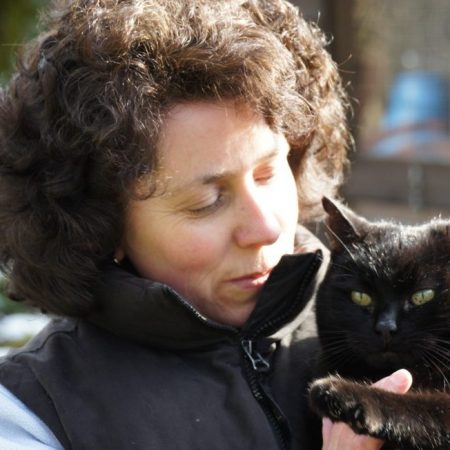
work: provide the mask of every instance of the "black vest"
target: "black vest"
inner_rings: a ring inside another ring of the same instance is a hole
[[[66,319],[55,320],[25,347],[7,356],[0,364],[0,380],[48,425],[66,449],[81,450],[238,450],[319,449],[321,444],[307,410],[306,387],[311,375],[317,348],[317,339],[310,337],[313,332],[309,300],[320,263],[320,254],[285,256],[272,274],[262,293],[254,312],[242,329],[222,325],[204,318],[185,300],[167,286],[145,280],[118,267],[107,268],[95,292],[103,308],[88,320]]]

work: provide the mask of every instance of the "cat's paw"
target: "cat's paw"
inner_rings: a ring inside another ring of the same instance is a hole
[[[346,422],[356,432],[362,434],[370,434],[374,431],[373,426],[368,419],[364,403],[348,389],[347,382],[337,377],[329,377],[314,381],[310,387],[310,404],[313,410],[321,416],[329,418],[334,421]]]

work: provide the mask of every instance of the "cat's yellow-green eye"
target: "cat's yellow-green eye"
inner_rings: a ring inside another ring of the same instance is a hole
[[[432,300],[435,296],[435,291],[432,289],[423,289],[425,290],[420,290],[415,292],[411,297],[411,300],[414,305],[419,306],[420,306]]]
[[[372,304],[372,300],[371,296],[366,293],[358,291],[352,291],[351,294],[351,298],[354,303],[360,306],[365,307],[369,306]]]

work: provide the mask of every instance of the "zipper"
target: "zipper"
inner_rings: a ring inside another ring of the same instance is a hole
[[[270,335],[272,332],[277,330],[279,325],[289,318],[290,315],[297,309],[297,305],[302,299],[305,293],[306,289],[309,285],[312,279],[315,275],[322,262],[322,258],[320,256],[316,256],[315,260],[311,264],[304,276],[303,280],[298,289],[297,294],[295,298],[290,307],[281,315],[276,318],[269,321],[263,323],[261,326],[251,333],[249,339],[252,340],[264,334]]]
[[[283,415],[271,398],[267,395],[260,382],[261,375],[270,370],[270,364],[260,353],[255,350],[255,346],[253,341],[248,339],[243,338],[240,342],[244,355],[244,370],[248,384],[253,396],[258,402],[269,422],[273,431],[280,450],[289,450],[289,438],[290,434],[287,426],[287,422]]]
[[[321,258],[316,258],[312,263],[305,275],[299,288],[296,296],[291,306],[285,313],[274,319],[263,324],[249,335],[244,336],[240,335],[240,344],[243,351],[245,372],[250,389],[254,397],[258,402],[266,415],[271,425],[278,443],[280,450],[289,450],[290,446],[290,432],[287,421],[281,411],[275,403],[264,390],[260,382],[262,375],[270,370],[270,363],[258,352],[255,344],[258,338],[265,334],[270,335],[270,330],[275,330],[292,314],[303,297],[307,288],[321,263]]]
[[[244,361],[244,370],[247,382],[254,398],[258,401],[272,428],[279,446],[280,450],[289,450],[287,435],[289,431],[286,426],[284,431],[282,428],[281,422],[286,420],[279,409],[264,391],[259,381],[259,374],[270,371],[270,364],[260,353],[255,350],[254,341],[246,338],[242,336],[237,328],[209,321],[197,311],[194,307],[175,291],[169,288],[171,292],[183,306],[191,312],[197,319],[211,327],[217,329],[230,332],[238,336],[242,350],[245,356]]]
[[[253,341],[246,339],[241,339],[241,345],[243,349],[245,354],[250,362],[254,371],[261,373],[262,372],[266,372],[270,369],[270,365],[268,361],[262,357],[260,353],[254,350],[254,345]]]
[[[178,301],[180,305],[187,309],[191,314],[203,324],[213,329],[220,330],[235,335],[239,335],[239,331],[236,327],[229,325],[222,324],[211,320],[202,315],[198,310],[177,292],[168,286],[166,288],[167,292],[171,295]]]
[[[277,318],[266,322],[249,335],[245,335],[241,334],[238,328],[233,327],[210,321],[174,290],[168,288],[172,295],[199,320],[212,328],[218,329],[229,332],[239,338],[240,345],[244,356],[244,369],[247,381],[254,398],[257,400],[265,414],[273,430],[277,441],[279,445],[280,450],[289,450],[290,446],[290,433],[286,419],[281,411],[265,391],[260,382],[261,375],[270,370],[270,364],[256,349],[255,341],[265,334],[270,335],[271,330],[275,331],[295,310],[299,301],[301,301],[307,287],[311,281],[322,261],[321,257],[316,256],[315,260],[313,260],[300,285],[296,296],[290,308]]]

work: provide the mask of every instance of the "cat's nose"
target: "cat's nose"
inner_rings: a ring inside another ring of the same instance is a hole
[[[379,320],[376,324],[375,329],[378,333],[382,335],[385,347],[388,345],[391,339],[393,333],[394,334],[397,330],[397,324],[395,320],[391,318],[387,319],[383,319]]]

